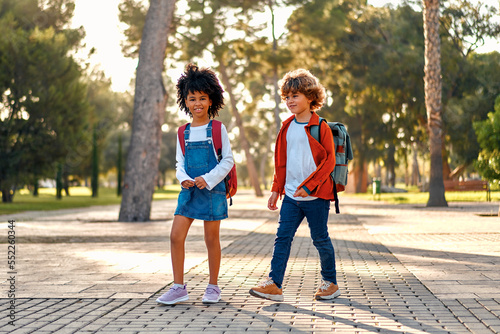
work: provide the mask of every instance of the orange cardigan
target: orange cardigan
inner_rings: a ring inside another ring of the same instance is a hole
[[[319,124],[319,116],[314,112],[312,112],[312,117],[305,127],[312,153],[317,169],[303,181],[299,187],[303,187],[306,192],[312,196],[329,200],[334,200],[333,189],[333,182],[330,176],[335,166],[335,151],[332,132],[326,123],[322,122],[320,129],[320,140],[321,144],[310,135],[310,126]],[[286,178],[287,147],[286,134],[290,124],[296,116],[294,115],[284,121],[277,137],[275,152],[275,170],[271,192],[277,192],[280,196],[284,194],[284,190]]]

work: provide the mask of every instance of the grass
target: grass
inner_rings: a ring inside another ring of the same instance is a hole
[[[116,190],[108,188],[100,188],[98,198],[92,198],[90,188],[82,187],[72,187],[70,190],[70,197],[65,196],[60,200],[55,199],[55,189],[42,188],[38,197],[33,197],[26,188],[17,192],[12,203],[0,203],[0,215],[26,211],[39,211],[88,207],[96,205],[102,205],[121,204],[121,197],[116,196]],[[394,204],[423,204],[427,203],[429,197],[429,193],[422,193],[416,188],[408,188],[408,193],[384,193],[380,194],[380,200],[386,202]],[[446,192],[445,197],[448,202],[468,202],[473,201],[486,202],[486,195],[485,191],[477,191],[475,192]],[[180,189],[180,185],[172,185],[156,191],[153,197],[154,200],[170,199],[176,199]],[[369,200],[374,200],[372,192],[360,194],[343,194],[340,196],[352,196],[358,198]],[[500,190],[496,190],[491,192],[492,201],[500,201]]]
[[[384,193],[380,194],[380,201],[382,201],[394,204],[426,204],[429,198],[429,192],[419,192],[418,189],[408,189],[408,193]],[[486,202],[486,191],[465,191],[463,192],[446,192],[445,195],[447,202]],[[346,194],[346,196],[355,196],[353,197],[369,200],[374,200],[373,194],[371,193],[355,194]],[[500,201],[500,190],[491,191],[491,199],[493,202]],[[378,194],[376,198],[378,201]]]
[[[39,189],[39,197],[32,196],[27,189],[22,189],[16,193],[12,203],[0,203],[0,215],[5,214],[10,214],[25,211],[41,211],[78,208],[88,207],[98,205],[109,205],[121,203],[121,197],[116,196],[116,189],[104,188],[99,188],[99,196],[96,198],[92,198],[90,188],[84,187],[71,187],[69,191],[71,196],[65,196],[63,191],[63,198],[59,200],[55,197],[57,191],[53,188],[43,188]],[[180,189],[180,185],[172,185],[156,191],[153,196],[153,200],[176,199]]]

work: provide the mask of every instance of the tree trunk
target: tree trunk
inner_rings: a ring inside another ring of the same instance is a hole
[[[125,167],[124,184],[122,192],[122,199],[119,216],[119,221],[145,221],[150,220],[151,204],[155,186],[160,156],[161,138],[161,127],[163,123],[167,97],[162,78],[167,40],[175,6],[175,0],[151,0],[149,9],[146,18],[141,41],[135,87],[134,109],[131,140]]]
[[[94,128],[93,132],[92,143],[92,154],[91,181],[91,190],[92,194],[91,197],[98,197],[99,181],[99,162],[98,155],[97,136],[97,132],[95,128]]]
[[[60,163],[59,162],[57,166],[56,177],[56,198],[60,200],[62,197],[63,184],[62,179],[62,164]]]
[[[121,196],[122,194],[122,173],[123,175],[122,166],[122,157],[123,153],[122,142],[122,135],[120,132],[118,139],[118,147],[117,168],[117,196]]]
[[[386,170],[387,176],[387,185],[394,188],[396,183],[395,168],[396,163],[394,155],[395,155],[395,148],[394,144],[390,143],[387,152]]]
[[[413,151],[412,153],[413,157],[412,168],[411,185],[415,186],[420,184],[420,174],[417,156],[417,146],[414,142],[413,147]]]
[[[273,53],[273,80],[274,96],[275,104],[274,113],[276,129],[276,134],[278,134],[281,127],[280,110],[281,97],[279,92],[278,79],[278,64],[276,63],[278,46],[277,45],[277,40],[275,34],[275,18],[274,9],[273,4],[274,6],[274,1],[268,1],[268,5],[270,9],[272,17],[272,27],[273,49],[272,47]]]
[[[365,156],[363,151],[359,151],[359,154],[356,155],[356,159],[352,165],[353,166],[353,170],[355,182],[355,193],[362,193],[366,192],[367,186],[367,169]]]
[[[5,203],[9,203],[13,202],[14,192],[11,188],[10,186],[2,186],[1,193],[2,191],[2,202]]]
[[[439,0],[424,0],[423,16],[424,26],[425,50],[424,84],[426,111],[427,111],[429,139],[430,153],[430,174],[429,199],[426,206],[439,207],[447,206],[444,187],[443,178],[442,145],[442,136],[443,130],[441,97],[442,91],[440,56],[439,17]]]
[[[33,195],[34,197],[38,197],[39,195],[39,180],[37,175],[35,175],[33,185]]]
[[[246,132],[242,121],[241,116],[238,111],[236,105],[236,101],[233,94],[232,89],[224,62],[221,58],[217,59],[219,63],[219,71],[221,75],[221,79],[224,85],[226,90],[230,97],[231,109],[240,133],[240,140],[243,150],[244,150],[247,163],[247,167],[251,183],[254,188],[256,196],[262,197],[263,195],[260,185],[259,179],[257,171],[253,157],[250,151],[250,146],[248,140],[246,136]]]
[[[448,180],[450,179],[451,171],[452,173],[451,168],[448,162],[449,154],[445,146],[444,139],[445,136],[443,134],[441,141],[442,149],[441,147],[442,154],[443,174],[443,180]]]
[[[449,175],[449,179],[452,180],[458,179],[464,172],[466,169],[470,164],[471,163],[465,163],[461,165],[456,167]]]

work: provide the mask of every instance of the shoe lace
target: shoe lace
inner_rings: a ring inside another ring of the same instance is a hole
[[[268,278],[264,280],[260,283],[261,288],[262,287],[264,287],[274,284],[274,281],[270,278]]]
[[[320,289],[323,290],[327,290],[331,283],[331,282],[324,280],[322,280],[321,283]]]

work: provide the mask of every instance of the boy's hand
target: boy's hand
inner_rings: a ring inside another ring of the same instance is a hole
[[[186,188],[190,188],[194,186],[194,182],[190,180],[186,180],[181,183],[181,185],[182,187],[188,189]]]
[[[203,177],[199,176],[200,177],[196,177],[195,180],[194,184],[200,189],[202,189],[206,188],[207,184],[205,180],[204,181]]]
[[[310,195],[302,188],[298,188],[294,194],[294,197],[307,197]]]
[[[278,209],[277,204],[278,197],[278,193],[276,192],[272,192],[270,197],[268,201],[268,208],[273,211]]]

